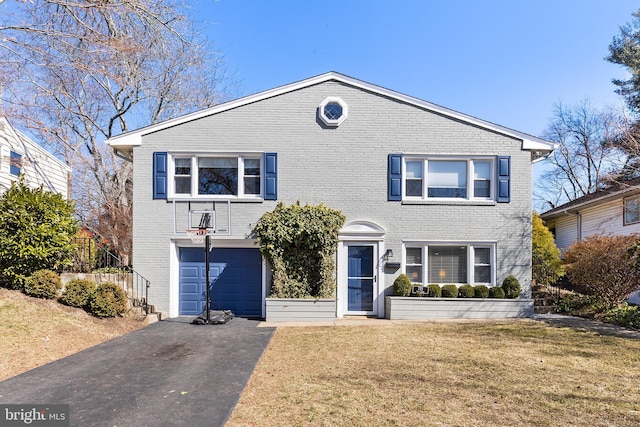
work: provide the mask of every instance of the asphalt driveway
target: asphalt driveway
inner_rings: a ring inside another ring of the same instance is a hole
[[[259,321],[236,318],[223,325],[191,325],[192,318],[179,318],[162,321],[12,378],[0,383],[0,404],[70,404],[70,426],[107,426],[111,427],[158,426],[223,426],[237,402],[241,393],[275,330],[268,327],[258,327]]]

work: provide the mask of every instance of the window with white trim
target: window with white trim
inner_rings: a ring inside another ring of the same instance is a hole
[[[348,106],[340,97],[326,97],[319,106],[318,111],[320,118],[327,126],[336,127],[340,125],[348,116]]]
[[[422,283],[423,272],[422,255],[422,247],[416,247],[414,248],[406,248],[405,270],[407,275],[413,283]]]
[[[429,284],[469,284],[476,285],[480,284],[491,286],[495,283],[495,244],[481,244],[431,243],[427,244],[421,243],[406,244],[405,251],[405,273],[413,283],[425,286]]]
[[[170,170],[172,174],[172,193],[177,196],[207,197],[212,196],[237,197],[261,197],[262,161],[262,155],[240,155],[234,156],[209,154],[211,155],[187,156],[173,155]]]
[[[636,195],[625,199],[624,202],[624,225],[628,225],[638,223],[640,223],[640,195]]]
[[[493,182],[495,163],[494,158],[453,158],[431,157],[405,157],[403,163],[404,169],[403,178],[403,194],[405,199],[424,200],[431,199],[435,200],[439,199],[472,200],[494,200]]]

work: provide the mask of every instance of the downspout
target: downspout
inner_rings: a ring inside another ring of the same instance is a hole
[[[132,163],[132,158],[126,156],[119,151],[115,148],[113,150],[116,157],[120,158],[130,163]]]

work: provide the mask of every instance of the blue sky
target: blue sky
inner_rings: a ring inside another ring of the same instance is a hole
[[[238,82],[237,89],[241,95],[247,95],[330,71],[335,71],[524,132],[540,136],[548,124],[554,103],[574,104],[588,97],[595,105],[615,105],[620,103],[610,79],[625,76],[623,69],[604,60],[612,38],[640,4],[625,0],[543,0],[529,1],[507,0],[393,0],[342,0],[333,2],[312,0],[283,1],[237,0],[191,0],[196,16],[205,26],[209,37],[224,56],[228,70]]]

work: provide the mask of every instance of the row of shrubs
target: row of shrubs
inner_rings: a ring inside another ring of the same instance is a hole
[[[60,277],[57,273],[49,270],[39,270],[25,280],[23,293],[36,298],[55,299],[66,305],[83,309],[92,315],[100,318],[115,317],[124,313],[128,307],[128,300],[125,291],[119,286],[111,282],[104,282],[98,285],[92,281],[84,279],[73,279],[63,287]]]
[[[473,286],[469,284],[458,286],[454,284],[449,284],[441,286],[437,284],[430,284],[422,288],[423,292],[413,293],[412,291],[413,285],[406,274],[401,274],[395,280],[393,286],[394,294],[400,296],[420,296],[438,298],[487,298],[502,299],[506,298],[513,299],[518,298],[521,292],[521,287],[518,280],[515,276],[509,276],[503,280],[502,287],[488,287],[484,285],[479,285]]]

